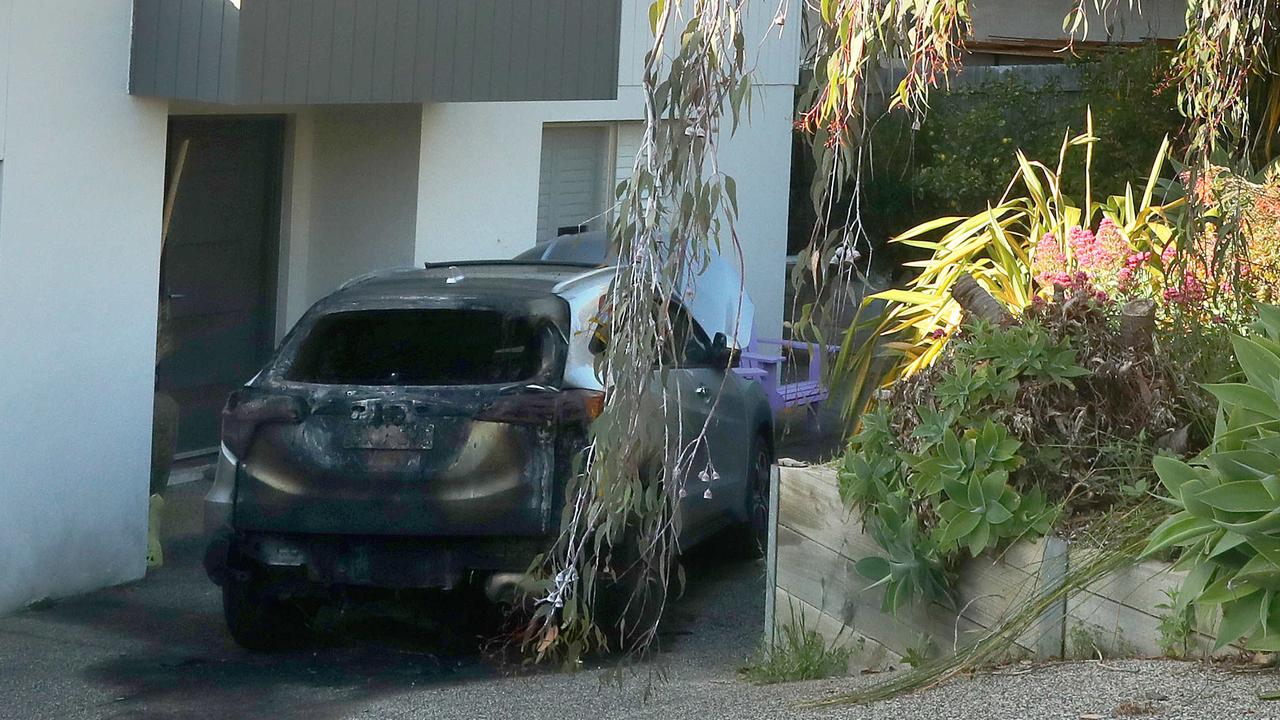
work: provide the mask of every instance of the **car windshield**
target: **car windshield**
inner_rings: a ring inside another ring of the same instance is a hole
[[[516,260],[582,264],[601,266],[613,262],[616,258],[612,251],[608,236],[600,231],[576,235],[559,237],[546,243],[541,243],[515,257]]]
[[[479,309],[409,309],[339,312],[321,318],[307,334],[285,376],[288,381],[322,384],[364,385],[421,385],[430,386],[475,385],[523,382],[536,378],[542,366],[546,336],[532,318]]]

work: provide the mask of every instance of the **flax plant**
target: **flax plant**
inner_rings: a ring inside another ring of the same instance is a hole
[[[847,331],[837,363],[848,385],[844,410],[850,419],[860,415],[880,372],[879,384],[888,385],[930,366],[945,348],[947,338],[961,325],[965,312],[950,292],[960,275],[967,274],[1016,316],[1037,297],[1050,295],[1053,289],[1033,277],[1033,258],[1038,242],[1047,236],[1063,241],[1074,227],[1090,227],[1104,218],[1111,221],[1134,252],[1151,252],[1158,257],[1173,236],[1170,213],[1182,204],[1182,200],[1165,201],[1159,189],[1169,144],[1165,141],[1138,195],[1130,185],[1124,195],[1093,200],[1090,178],[1095,142],[1091,119],[1086,118],[1086,132],[1064,139],[1055,168],[1028,158],[1019,150],[1016,154],[1018,170],[1001,199],[984,212],[968,217],[945,217],[928,221],[894,238],[890,241],[931,251],[931,258],[906,264],[917,272],[905,288],[886,290],[866,297],[855,324]],[[1070,152],[1085,152],[1085,196],[1077,200],[1063,193],[1062,175]]]

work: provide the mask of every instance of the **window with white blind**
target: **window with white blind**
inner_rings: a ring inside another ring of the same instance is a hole
[[[573,125],[547,125],[543,130],[538,213],[537,242],[545,242],[559,236],[606,229],[616,187],[620,181],[630,176],[635,154],[638,149],[643,125],[638,122]]]

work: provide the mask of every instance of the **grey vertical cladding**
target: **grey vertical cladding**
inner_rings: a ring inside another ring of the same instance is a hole
[[[250,3],[242,6],[238,16],[240,45],[235,56],[235,62],[240,66],[232,75],[238,79],[239,86],[231,89],[232,102],[241,102],[250,104],[262,102],[263,95],[265,51],[267,41],[266,32],[266,7],[261,3]]]
[[[374,46],[377,27],[378,0],[358,0],[355,4],[353,27],[352,58],[350,71],[351,77],[351,85],[349,101],[359,103],[372,102]],[[340,73],[347,68],[333,68]]]
[[[182,9],[180,0],[162,0],[157,6],[157,31],[155,57],[155,73],[156,95],[177,96],[178,88],[177,80],[179,35]]]
[[[133,36],[133,52],[130,70],[130,90],[136,94],[145,91],[153,92],[156,86],[156,57],[158,49],[160,4],[164,0],[136,0],[134,13]]]
[[[263,62],[261,102],[268,103],[280,103],[286,100],[285,90],[288,65],[288,58],[290,34],[290,17],[292,0],[273,0],[263,3],[265,28],[263,48]]]
[[[181,96],[197,96],[199,67],[199,55],[201,43],[200,33],[203,23],[202,0],[176,0],[180,6],[179,19],[179,38],[177,48],[176,92]]]
[[[335,0],[335,8],[333,30],[333,52],[329,66],[315,70],[316,75],[329,75],[329,92],[317,102],[327,102],[336,97],[351,97],[353,79],[356,5],[361,0]]]
[[[242,66],[238,61],[240,49],[239,41],[240,25],[234,18],[228,19],[231,14],[238,12],[234,6],[220,3],[223,15],[218,74],[218,83],[217,102],[230,103],[235,101],[241,82]]]
[[[391,102],[393,94],[398,15],[397,0],[373,0],[376,10],[374,17],[374,31],[372,49],[373,58],[371,77],[370,99],[374,102]]]
[[[330,70],[334,61],[336,0],[313,0],[313,13],[308,61],[307,102],[322,102],[328,99],[332,90],[332,74]]]
[[[392,91],[392,100],[396,102],[410,102],[414,99],[415,73],[416,64],[418,21],[420,3],[416,0],[399,0],[395,27],[394,60]]]
[[[197,69],[198,73],[195,91],[198,97],[219,97],[219,92],[222,58],[223,35],[226,30],[226,24],[224,18],[226,6],[221,2],[205,0],[200,0],[201,18]]]
[[[283,94],[284,102],[292,104],[303,104],[307,102],[310,77],[310,63],[314,25],[314,16],[315,4],[314,0],[289,0],[288,33],[286,48],[286,67]]]
[[[133,52],[130,73],[131,94],[231,104],[330,104],[613,99],[617,91],[622,0],[239,0],[134,0]]]

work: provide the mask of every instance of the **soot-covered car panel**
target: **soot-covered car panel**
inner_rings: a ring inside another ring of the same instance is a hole
[[[232,398],[227,408],[228,437],[234,435],[241,405],[261,396],[297,404],[288,422],[255,422],[249,409],[252,438],[242,445],[242,475],[236,489],[234,524],[237,529],[308,533],[454,535],[537,535],[550,531],[558,437],[567,429],[560,416],[571,396],[547,402],[564,366],[567,307],[554,296],[526,295],[504,287],[501,293],[438,295],[319,310],[306,320],[265,376]]]
[[[567,351],[569,305],[549,291],[555,283],[582,270],[547,268],[493,279],[474,272],[465,285],[446,271],[405,271],[354,284],[316,305],[296,326],[266,369],[229,399],[223,421],[224,466],[210,500],[209,522],[238,532],[442,537],[547,535],[558,518],[557,496],[585,432],[587,405],[598,401],[595,393],[558,388]]]
[[[265,624],[286,622],[281,598],[325,592],[330,586],[451,587],[477,574],[512,585],[558,530],[567,484],[588,438],[589,425],[604,404],[588,353],[586,324],[611,280],[609,272],[574,266],[507,262],[397,271],[355,281],[315,305],[296,325],[266,368],[229,399],[223,417],[223,446],[213,488],[206,503],[206,523],[215,536],[205,559],[211,577],[222,585],[228,624],[240,644],[250,644]],[[718,466],[716,486],[681,500],[682,540],[692,543],[727,525],[752,521],[753,489],[766,486],[771,436],[769,410],[758,387],[726,371],[724,340],[716,347],[696,323],[682,314],[689,329],[685,342],[702,361],[660,370],[668,392],[676,397],[682,422],[653,428],[655,447],[690,442],[705,424],[709,436],[700,454]]]

